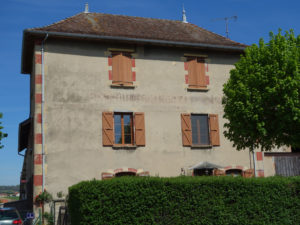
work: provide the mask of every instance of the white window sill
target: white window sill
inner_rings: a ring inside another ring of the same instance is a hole
[[[193,145],[192,144],[191,149],[210,149],[214,146],[210,145]]]
[[[112,148],[118,150],[123,150],[121,149],[126,150],[134,150],[138,147],[135,145],[113,145]]]

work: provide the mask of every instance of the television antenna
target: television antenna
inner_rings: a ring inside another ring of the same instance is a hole
[[[225,20],[226,26],[226,37],[229,38],[229,33],[228,24],[229,20],[232,20],[232,18],[235,22],[237,20],[237,16],[230,16],[232,17],[217,18],[212,20],[213,22],[223,20]]]

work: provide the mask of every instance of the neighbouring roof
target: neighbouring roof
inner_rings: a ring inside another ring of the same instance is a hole
[[[215,163],[209,163],[211,162],[203,161],[205,162],[200,162],[197,164],[189,168],[190,170],[193,169],[212,169],[219,168],[223,168],[222,166],[214,164]]]
[[[115,15],[100,13],[81,13],[44,27],[28,29],[24,30],[22,61],[22,73],[28,73],[28,69],[26,66],[27,60],[23,58],[28,54],[28,48],[32,48],[33,44],[28,45],[28,42],[33,42],[33,38],[39,38],[44,37],[47,32],[49,37],[54,36],[62,38],[92,39],[122,41],[141,43],[156,44],[191,47],[206,48],[210,48],[218,50],[233,51],[242,52],[246,46],[246,45],[239,43],[209,31],[190,23],[184,23],[181,21],[126,16],[120,15]],[[30,63],[31,59],[27,61]]]

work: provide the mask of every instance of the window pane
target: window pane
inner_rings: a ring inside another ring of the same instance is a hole
[[[114,126],[115,140],[115,144],[122,144],[122,135],[121,120],[121,115],[117,114],[115,114],[114,117]]]
[[[191,116],[192,130],[192,144],[195,145],[209,145],[209,139],[208,120],[208,116],[206,115],[193,115]]]
[[[124,136],[125,140],[125,144],[131,144],[132,143],[131,139],[131,135],[126,135]]]
[[[125,144],[131,144],[132,142],[132,136],[131,138],[132,130],[132,126],[131,128],[132,120],[131,122],[132,118],[131,115],[125,115],[123,116],[124,122],[124,134]]]

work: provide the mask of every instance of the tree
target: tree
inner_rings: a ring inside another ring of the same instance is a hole
[[[3,146],[1,143],[1,140],[6,137],[7,137],[7,134],[2,132],[1,130],[4,128],[1,126],[2,123],[0,122],[0,149],[4,147]],[[0,119],[1,119],[3,115],[1,112],[0,115]]]
[[[222,102],[224,109],[224,118],[228,120],[223,127],[227,128],[224,132],[225,137],[232,141],[237,150],[248,148],[252,151],[256,148],[260,147],[262,151],[268,151],[275,147],[279,147],[285,145],[289,146],[300,147],[300,34],[296,38],[292,30],[282,35],[280,29],[277,35],[270,33],[270,40],[267,44],[261,38],[258,46],[254,44],[250,47],[246,48],[245,53],[235,65],[235,69],[230,70],[230,78],[223,88],[224,96]]]

